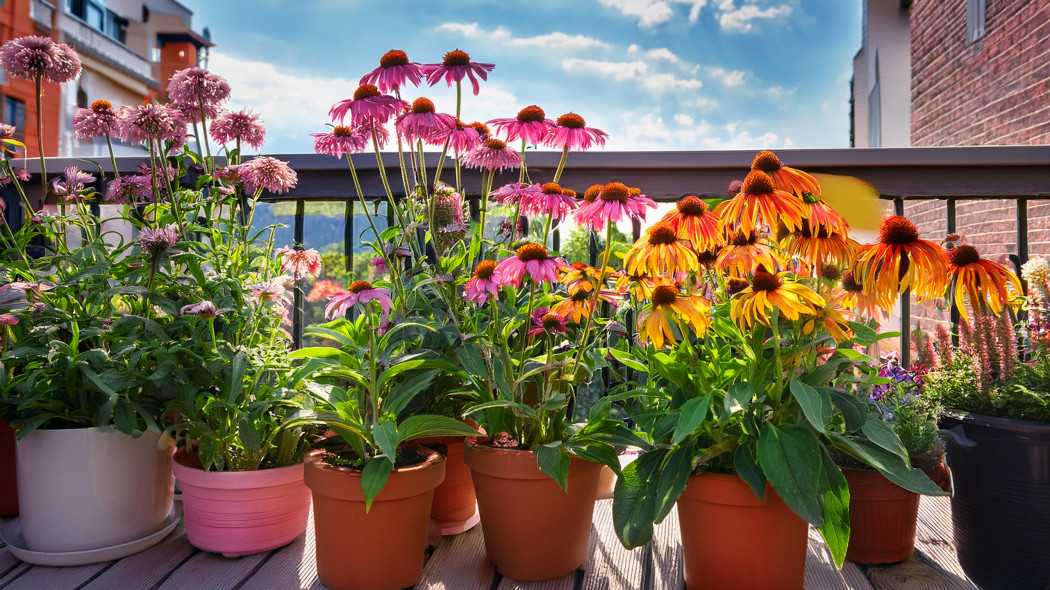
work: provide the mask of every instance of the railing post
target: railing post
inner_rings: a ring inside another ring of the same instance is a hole
[[[948,235],[957,233],[957,203],[955,198],[950,197],[946,199],[946,232]],[[954,297],[950,297],[950,309],[951,341],[953,346],[959,346],[959,339],[957,327],[961,318],[959,310]]]
[[[1016,211],[1017,227],[1017,255],[1019,260],[1018,271],[1020,271],[1019,267],[1028,261],[1029,257],[1028,222],[1028,198],[1022,197],[1017,199]]]
[[[911,318],[910,289],[903,292],[900,296],[900,348],[901,362],[904,367],[910,366],[911,350],[911,333],[910,328]],[[904,199],[901,197],[894,197],[894,204],[896,216],[904,216]]]
[[[297,349],[302,346],[304,311],[303,278],[294,282],[293,297],[292,324],[292,333],[293,347]],[[299,199],[296,203],[293,231],[293,239],[296,249],[302,249],[304,242],[305,200]]]
[[[349,273],[353,268],[354,246],[354,202],[348,199],[345,204],[344,213],[344,249],[345,271]]]

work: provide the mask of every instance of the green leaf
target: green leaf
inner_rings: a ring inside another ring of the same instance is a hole
[[[893,483],[910,491],[925,495],[948,495],[921,470],[912,468],[901,460],[898,456],[876,445],[868,440],[844,436],[836,433],[829,433],[835,447],[840,449],[872,466]]]
[[[397,415],[421,392],[430,386],[439,371],[435,369],[415,373],[411,379],[407,379],[392,386],[389,394],[383,402],[382,411]]]
[[[736,448],[734,455],[734,468],[738,476],[750,486],[758,499],[764,501],[764,493],[766,488],[767,482],[766,476],[762,471],[749,445],[742,444]]]
[[[866,404],[854,396],[842,391],[832,388],[823,388],[829,395],[836,408],[842,413],[844,418],[847,432],[855,432],[862,428],[868,417],[867,408]]]
[[[237,405],[237,401],[243,391],[244,383],[244,378],[247,367],[247,358],[243,352],[239,352],[234,355],[229,364],[226,373],[227,384],[229,388],[226,402],[231,405]]]
[[[474,344],[467,342],[455,348],[455,354],[460,363],[467,372],[472,375],[486,375],[488,370],[482,357]]]
[[[868,439],[880,447],[889,451],[900,457],[903,462],[910,463],[910,458],[908,453],[903,444],[891,425],[886,422],[880,415],[874,414],[870,414],[864,423],[861,430]]]
[[[262,446],[262,441],[256,428],[254,423],[248,415],[242,415],[238,423],[238,434],[244,448],[250,453],[256,453],[260,451]]]
[[[824,525],[818,528],[830,551],[837,567],[842,568],[848,546],[850,533],[849,503],[850,497],[847,481],[839,468],[832,460],[826,448],[822,447],[823,468],[822,473],[823,479],[821,483],[824,490]]]
[[[832,411],[832,403],[830,397],[826,392],[817,390],[798,379],[794,379],[790,383],[789,387],[792,394],[799,403],[808,421],[820,432],[824,432],[831,417]]]
[[[648,366],[638,360],[632,355],[630,353],[613,348],[609,348],[609,353],[617,360],[626,366],[642,373],[648,374],[650,370]]]
[[[613,522],[615,531],[623,546],[629,550],[647,544],[652,539],[656,507],[656,499],[652,489],[654,479],[668,449],[657,449],[644,454],[624,467],[615,487],[613,507]]]
[[[748,382],[737,382],[730,387],[724,399],[724,406],[727,412],[731,415],[742,410],[749,405],[754,397],[756,390],[754,386]]]
[[[758,462],[770,483],[783,500],[801,517],[815,526],[823,526],[822,492],[820,488],[821,452],[818,440],[806,427],[789,424],[778,427],[766,421],[762,428],[757,449]]]
[[[657,475],[654,514],[654,522],[658,524],[664,520],[683,492],[693,471],[693,460],[694,444],[687,444],[673,449],[662,462]]]
[[[398,432],[397,427],[394,421],[388,420],[374,425],[372,431],[374,439],[384,455],[392,461],[396,461],[398,444]]]
[[[544,445],[536,445],[533,449],[536,455],[538,465],[541,471],[553,478],[563,490],[567,493],[568,477],[570,465],[570,457],[563,447],[561,442],[555,442]]]
[[[701,398],[694,398],[687,401],[681,408],[679,415],[678,423],[672,440],[672,444],[677,445],[683,440],[694,432],[703,422],[706,417],[709,408],[711,404],[711,393]]]
[[[427,415],[416,415],[405,419],[397,428],[400,443],[401,442],[418,438],[436,436],[477,436],[479,432],[460,421],[445,416]]]
[[[373,500],[383,489],[394,466],[394,460],[386,457],[376,457],[368,460],[362,472],[361,481],[361,488],[365,497],[366,509],[366,513],[369,511]]]

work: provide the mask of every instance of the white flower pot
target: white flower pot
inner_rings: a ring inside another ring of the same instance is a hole
[[[17,470],[21,527],[26,549],[38,552],[69,552],[99,549],[130,542],[154,533],[163,526],[172,507],[174,483],[170,465],[172,445],[160,442],[161,433],[150,431],[137,438],[122,433],[92,428],[33,431],[17,444]]]

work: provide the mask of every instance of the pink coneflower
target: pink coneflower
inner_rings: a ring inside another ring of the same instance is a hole
[[[479,168],[489,170],[515,169],[521,166],[521,156],[514,150],[508,147],[504,141],[491,137],[466,154],[462,158],[463,165],[469,168]]]
[[[543,334],[551,335],[558,334],[563,334],[567,332],[567,319],[558,314],[552,312],[546,307],[539,307],[533,311],[531,316],[532,326],[527,336],[534,337]]]
[[[414,101],[409,111],[397,117],[395,127],[398,134],[409,142],[413,142],[417,139],[432,145],[440,145],[449,131],[455,127],[456,119],[451,115],[435,112],[435,106],[431,100],[421,97]]]
[[[239,165],[230,165],[223,168],[216,169],[214,176],[218,179],[227,183],[232,186],[239,186],[243,184],[243,175],[246,169],[245,164]]]
[[[358,153],[364,151],[369,143],[370,128],[363,125],[355,128],[344,126],[335,126],[329,133],[315,133],[310,135],[314,138],[314,148],[316,153],[341,157],[346,154]]]
[[[381,57],[379,67],[364,75],[360,80],[359,84],[370,84],[375,86],[382,92],[386,93],[395,92],[408,82],[417,87],[425,75],[422,64],[410,62],[405,52],[400,50],[391,50]]]
[[[202,119],[202,109],[200,105],[180,102],[172,102],[167,105],[179,121],[188,125],[201,123]],[[220,106],[207,104],[203,106],[203,115],[212,121],[219,116],[221,112]]]
[[[230,87],[227,81],[222,77],[199,67],[181,69],[172,75],[167,88],[168,97],[171,101],[195,106],[199,109],[201,105],[218,105],[227,100],[230,94]]]
[[[409,108],[409,104],[405,101],[386,94],[382,94],[376,86],[369,84],[362,84],[354,93],[352,98],[341,101],[330,109],[329,114],[332,120],[338,120],[341,124],[349,113],[351,125],[369,124],[383,125],[394,115]]]
[[[319,253],[316,249],[311,249],[291,248],[286,247],[276,250],[276,254],[281,257],[281,268],[283,272],[291,273],[295,280],[300,280],[308,274],[319,274],[323,262]]]
[[[604,147],[608,134],[598,129],[586,127],[585,121],[579,114],[569,113],[558,117],[556,124],[544,142],[547,146],[559,149],[564,149],[576,151],[581,151],[589,149],[594,145]]]
[[[218,315],[216,305],[210,301],[204,301],[197,303],[181,307],[180,313],[183,314],[197,315],[203,318],[212,318]]]
[[[72,119],[72,126],[77,139],[84,141],[103,136],[119,136],[121,124],[119,111],[114,110],[111,103],[105,100],[95,100],[89,108],[78,108]]]
[[[316,280],[309,294],[307,295],[306,300],[310,302],[316,302],[330,298],[344,290],[342,283],[330,280]]]
[[[282,275],[260,283],[252,284],[246,286],[250,291],[250,299],[254,302],[264,303],[273,302],[282,303],[287,297],[287,288],[293,281],[292,277],[286,275]]]
[[[535,283],[555,283],[558,267],[564,266],[564,262],[549,256],[548,251],[544,246],[533,243],[527,243],[517,249],[516,254],[501,261],[497,264],[496,271],[499,275],[500,284],[518,286],[526,271]]]
[[[285,193],[297,184],[297,174],[289,167],[287,163],[268,156],[260,156],[253,159],[244,164],[240,172],[246,191],[250,194],[254,194],[264,189],[272,193]]]
[[[374,268],[376,272],[381,274],[385,274],[389,272],[389,268],[385,257],[381,255],[375,255],[370,262],[370,265]]]
[[[529,199],[523,202],[521,209],[527,215],[549,215],[553,219],[560,220],[566,218],[568,214],[579,207],[579,202],[575,197],[575,192],[568,189],[564,189],[557,183],[552,182],[537,186],[541,189]]]
[[[477,264],[473,275],[466,283],[464,289],[464,297],[479,306],[484,306],[490,297],[497,299],[501,282],[501,276],[497,269],[497,263],[492,260],[483,260]]]
[[[8,285],[9,288],[21,291],[27,293],[31,293],[36,296],[42,296],[44,291],[50,290],[54,288],[54,285],[38,281],[15,281]]]
[[[6,42],[0,50],[0,62],[6,73],[12,77],[33,80],[39,76],[54,83],[61,84],[74,79],[81,72],[81,62],[75,50],[63,43],[56,42],[49,37],[37,36],[26,36]]]
[[[14,168],[14,175],[20,182],[28,182],[31,178],[31,174],[24,168]],[[11,183],[11,179],[6,172],[0,172],[0,188]],[[1,198],[0,202],[3,202]]]
[[[129,109],[123,120],[120,135],[127,142],[136,144],[144,143],[148,140],[174,140],[185,137],[185,125],[179,121],[172,110],[167,105],[145,104]]]
[[[578,224],[589,227],[595,231],[602,231],[609,221],[615,224],[635,216],[645,220],[645,208],[656,208],[655,202],[649,199],[638,190],[630,188],[620,182],[611,182],[603,186],[594,200],[578,209],[575,216]]]
[[[210,129],[210,134],[216,142],[224,144],[237,141],[257,149],[264,143],[266,130],[264,125],[259,116],[247,110],[236,112],[230,112],[224,113],[214,120]]]
[[[16,325],[19,321],[17,317],[13,315],[4,313],[6,314],[0,314],[0,324],[10,326]]]
[[[554,127],[554,122],[546,118],[543,109],[535,105],[531,105],[521,109],[515,118],[503,118],[490,120],[486,123],[498,132],[505,133],[507,143],[522,139],[531,144],[539,144],[544,140]]]
[[[432,86],[444,78],[450,88],[456,82],[462,81],[464,77],[469,78],[472,84],[474,94],[478,95],[480,91],[480,83],[478,79],[487,80],[487,72],[492,70],[496,66],[492,64],[471,62],[470,57],[465,51],[457,50],[446,53],[441,64],[430,64],[421,66],[427,77],[428,84]]]
[[[516,205],[520,207],[527,207],[528,203],[541,192],[541,185],[537,185],[525,183],[509,183],[491,192],[490,197],[500,204],[511,206]]]
[[[140,231],[139,240],[140,245],[143,251],[147,253],[150,257],[158,258],[177,243],[179,238],[178,229],[173,223],[166,226],[155,229],[145,227]]]
[[[85,185],[95,182],[96,178],[92,175],[82,171],[78,168],[74,166],[65,168],[65,173],[63,177],[57,178],[52,181],[52,187],[55,193],[66,201],[72,201],[81,196],[86,187]]]
[[[349,289],[336,294],[325,307],[325,318],[330,319],[344,317],[351,306],[360,304],[366,309],[370,308],[370,302],[378,301],[381,307],[380,325],[386,324],[392,304],[389,289],[375,287],[367,281],[356,281],[351,284]]]
[[[450,151],[457,156],[467,152],[477,147],[483,139],[482,133],[477,129],[467,125],[456,118],[454,127],[447,131],[437,138],[439,143],[443,143],[447,140]]]

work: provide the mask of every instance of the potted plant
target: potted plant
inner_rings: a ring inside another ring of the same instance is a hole
[[[832,448],[872,467],[902,487],[922,493],[943,493],[920,471],[911,468],[894,430],[845,389],[854,378],[851,366],[873,360],[857,350],[883,338],[859,319],[875,317],[907,286],[920,293],[943,291],[946,261],[938,246],[919,239],[913,224],[898,216],[885,220],[877,243],[861,247],[850,239],[847,222],[821,198],[819,184],[808,174],[786,167],[769,151],[756,156],[749,174],[712,213],[702,200],[690,196],[645,233],[625,257],[626,271],[637,278],[632,308],[638,315],[638,342],[620,346],[611,353],[634,372],[626,376],[628,411],[649,443],[647,451],[623,470],[614,495],[614,525],[623,545],[631,549],[651,539],[653,523],[664,519],[677,502],[682,538],[686,583],[728,588],[802,588],[809,522],[821,532],[836,563],[842,564],[850,535],[849,486],[831,454]]]
[[[863,564],[882,564],[903,561],[913,554],[920,495],[896,485],[876,470],[836,452],[833,456],[841,466],[850,490],[850,538],[846,559]],[[895,356],[891,356],[880,365],[873,365],[869,370],[872,374],[865,384],[869,386],[859,391],[892,428],[900,440],[912,466],[924,470],[942,489],[947,488],[948,477],[943,465],[943,451],[937,431],[937,407],[923,391],[923,368],[929,365],[921,354],[910,370],[903,367]]]
[[[1016,280],[996,263],[981,258],[975,251],[964,250],[955,257],[959,269],[993,266],[995,281],[976,280],[959,272],[959,280],[972,306],[974,317],[958,324],[959,347],[953,347],[946,331],[935,338],[938,361],[926,376],[926,390],[945,410],[939,423],[946,436],[946,451],[953,478],[952,517],[958,559],[968,577],[983,588],[1041,587],[1050,584],[1050,569],[1038,554],[1041,541],[1047,541],[1048,515],[1038,507],[1044,506],[1050,468],[1046,458],[1050,443],[1050,350],[1047,346],[1047,280],[1050,276],[1046,259],[1034,258],[1022,267],[1028,298],[1024,301],[1029,320],[1014,327],[1010,309],[992,303],[1006,300],[1006,286]],[[1004,297],[998,299],[996,285],[1002,285]],[[1014,292],[1020,294],[1020,285],[1013,285]]]

